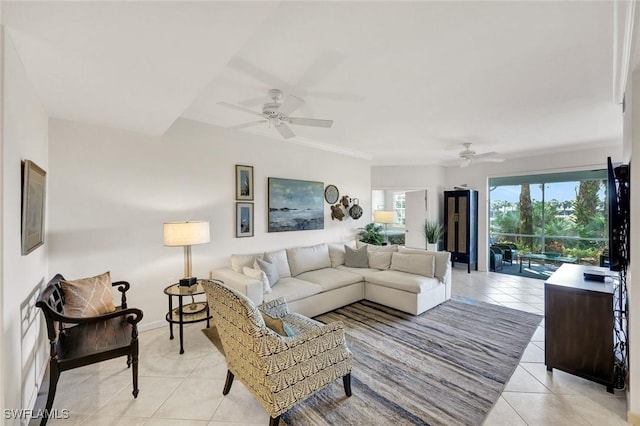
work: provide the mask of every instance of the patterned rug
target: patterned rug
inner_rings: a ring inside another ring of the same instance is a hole
[[[375,424],[422,425],[480,425],[498,399],[543,316],[467,299],[455,298],[418,316],[408,314],[367,301],[362,301],[316,317],[324,323],[340,320],[345,322],[348,346],[353,353],[354,365],[352,373],[352,398],[345,397],[341,379],[336,381],[311,397],[297,405],[281,417],[289,425],[371,425]]]

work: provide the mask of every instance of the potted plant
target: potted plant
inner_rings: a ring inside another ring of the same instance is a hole
[[[382,233],[381,235],[382,226],[377,225],[374,223],[369,223],[363,228],[359,228],[358,234],[360,238],[360,241],[366,243],[374,245],[382,245],[384,239]]]
[[[426,220],[424,224],[423,232],[426,240],[426,244],[427,250],[432,251],[437,251],[438,247],[438,243],[441,239],[444,233],[444,228],[440,223],[432,221]]]

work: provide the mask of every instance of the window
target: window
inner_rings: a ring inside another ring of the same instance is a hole
[[[401,193],[394,193],[394,209],[396,213],[396,219],[395,223],[405,225],[405,193],[403,192]]]
[[[515,242],[523,253],[534,253],[551,252],[573,257],[588,262],[595,261],[606,247],[608,240],[608,232],[606,203],[606,170],[587,171],[498,178],[490,178],[490,203],[489,220],[490,236],[494,242]]]

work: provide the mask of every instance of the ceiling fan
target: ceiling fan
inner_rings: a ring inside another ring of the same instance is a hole
[[[238,129],[258,125],[262,123],[269,123],[269,126],[275,128],[285,140],[295,136],[288,124],[329,128],[333,125],[333,120],[318,119],[288,116],[293,112],[299,108],[304,104],[304,100],[293,95],[289,95],[282,103],[277,102],[282,99],[283,95],[282,91],[278,89],[270,89],[268,94],[272,101],[264,104],[261,113],[241,106],[225,102],[218,102],[219,105],[262,117],[263,119],[256,121],[233,126],[232,127]]]
[[[472,161],[485,162],[501,162],[505,161],[505,159],[497,156],[500,155],[496,152],[489,152],[481,154],[476,154],[476,152],[470,149],[471,143],[462,143],[465,149],[458,154],[461,160],[460,167],[466,167],[470,165]]]

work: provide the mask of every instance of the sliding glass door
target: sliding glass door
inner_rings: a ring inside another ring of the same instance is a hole
[[[521,253],[557,253],[563,256],[576,257],[582,263],[597,263],[608,242],[608,233],[606,201],[606,170],[587,171],[495,178],[490,179],[490,201],[489,224],[491,240],[495,243],[502,242],[516,243]]]

